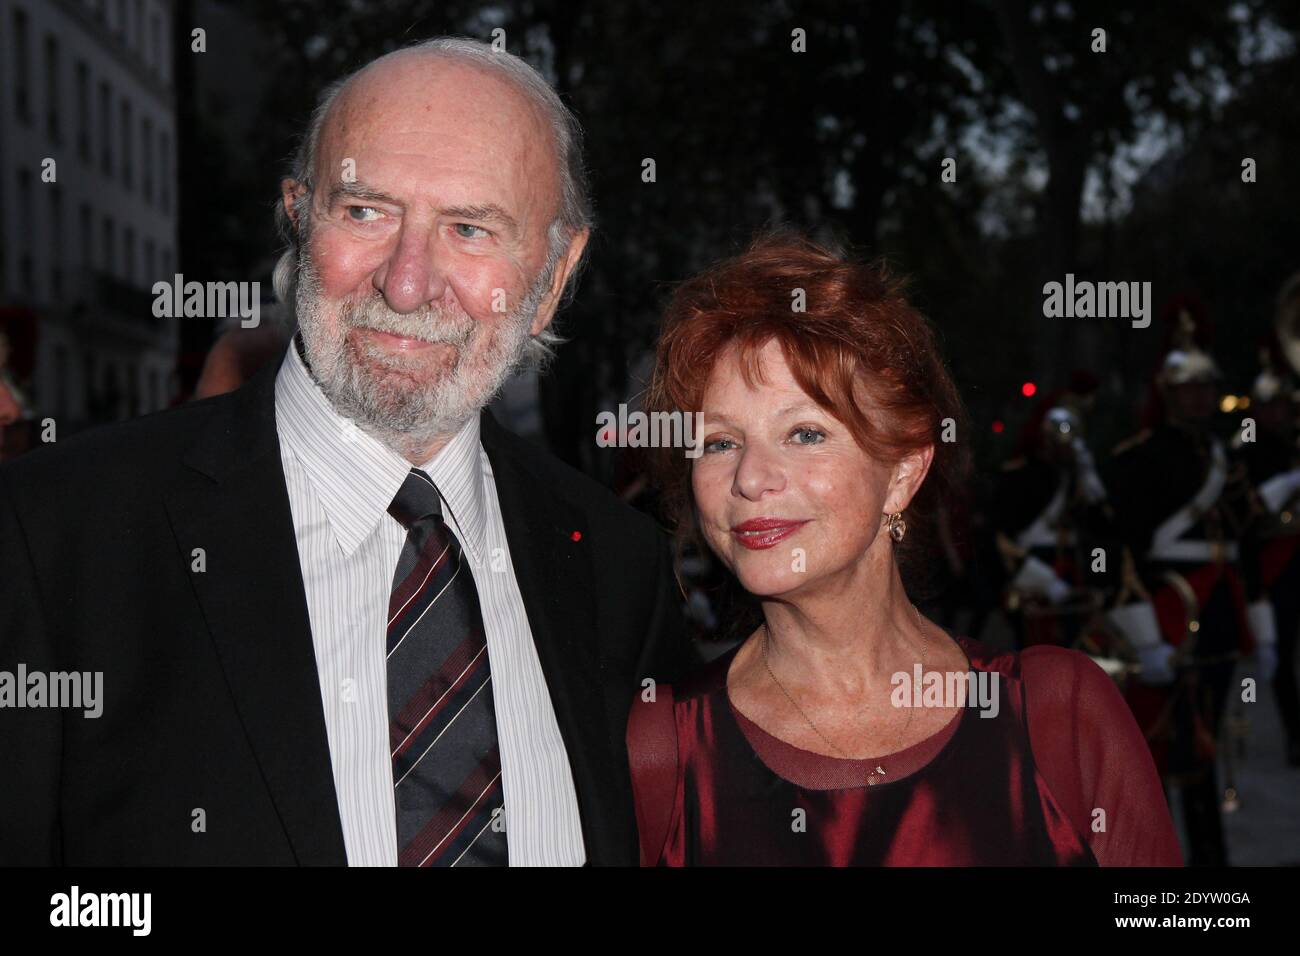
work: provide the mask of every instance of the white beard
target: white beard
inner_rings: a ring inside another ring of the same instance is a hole
[[[411,459],[453,436],[471,416],[479,413],[521,363],[539,305],[550,284],[551,270],[545,268],[514,311],[494,325],[479,322],[462,310],[434,306],[406,316],[390,310],[379,293],[361,303],[344,301],[331,321],[321,301],[319,280],[304,244],[298,258],[296,312],[310,371],[336,410],[389,447]],[[430,377],[427,349],[411,360],[391,351],[347,339],[347,333],[358,326],[445,344],[440,370]]]

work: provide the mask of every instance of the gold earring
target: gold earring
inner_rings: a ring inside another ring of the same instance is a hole
[[[898,543],[902,541],[906,532],[906,524],[902,516],[902,512],[896,512],[887,515],[888,521],[887,525],[889,534],[894,542]]]

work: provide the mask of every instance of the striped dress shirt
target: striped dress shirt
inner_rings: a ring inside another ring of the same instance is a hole
[[[410,463],[336,412],[291,343],[277,375],[275,403],[278,434],[306,594],[337,800],[349,866],[396,866],[397,858],[394,792],[389,740],[385,634],[394,572],[408,532],[386,511],[410,470]],[[447,519],[468,557],[480,599],[491,668],[501,761],[510,865],[582,865],[585,855],[572,772],[534,644],[510,556],[492,469],[480,442],[477,414],[422,469],[433,479],[447,503]]]

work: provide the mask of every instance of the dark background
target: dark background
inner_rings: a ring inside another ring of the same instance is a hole
[[[980,436],[976,452],[985,464],[1006,456],[1032,401],[1021,394],[1027,380],[1042,394],[1082,367],[1102,377],[1094,443],[1106,449],[1133,427],[1150,372],[1168,337],[1158,312],[1175,294],[1194,297],[1214,324],[1214,349],[1232,384],[1247,389],[1278,287],[1300,264],[1295,227],[1300,191],[1293,169],[1300,132],[1295,46],[1300,6],[1292,2],[1033,3],[1016,0],[952,3],[581,3],[311,2],[223,4],[245,14],[250,31],[227,51],[209,45],[205,70],[238,48],[228,97],[214,84],[199,111],[180,89],[181,260],[185,271],[216,279],[268,278],[276,242],[269,223],[278,175],[321,87],[379,54],[424,37],[449,33],[483,37],[504,28],[507,46],[545,70],[584,124],[599,220],[588,268],[560,327],[571,340],[541,388],[546,435],[552,451],[608,480],[613,466],[592,440],[596,410],[628,392],[627,363],[653,342],[659,309],[670,284],[739,247],[765,223],[789,222],[886,257],[914,277],[916,299],[937,327]],[[1152,281],[1157,317],[1145,331],[1115,319],[1044,319],[1041,285],[1069,272],[1081,279]],[[1107,30],[1107,53],[1091,53],[1092,29]],[[956,159],[957,182],[940,182],[942,158]],[[178,9],[178,36],[188,36],[193,4]],[[642,183],[641,161],[655,158],[658,182]],[[1257,182],[1240,180],[1244,157],[1257,160]],[[795,28],[806,31],[807,53],[790,51]]]

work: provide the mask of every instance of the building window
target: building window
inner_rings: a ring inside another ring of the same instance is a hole
[[[22,8],[15,8],[13,12],[13,32],[15,109],[20,120],[29,125],[31,121],[31,97],[29,72],[30,64],[28,25],[28,16]]]
[[[55,383],[58,396],[56,403],[56,415],[62,417],[70,414],[70,397],[69,356],[67,346],[61,343],[54,346],[53,359]]]
[[[134,417],[140,413],[141,369],[139,365],[125,365],[124,370],[127,387],[127,406],[126,413],[127,417]]]
[[[144,280],[144,284],[151,287],[158,279],[156,272],[156,248],[153,239],[146,239],[143,244],[144,254],[144,265],[145,271]]]
[[[17,172],[18,198],[21,223],[29,227],[34,221],[34,177],[30,170],[20,168]],[[24,293],[30,296],[34,294],[35,286],[32,257],[29,244],[22,244],[19,259],[19,276],[20,286]]]
[[[101,170],[107,176],[112,176],[111,109],[111,90],[107,81],[101,81],[99,85],[99,112],[101,156]]]
[[[124,279],[129,284],[135,284],[137,280],[135,268],[135,233],[133,227],[127,227],[124,232]]]
[[[163,57],[162,19],[155,13],[151,18],[151,47],[152,65],[159,75],[165,79],[167,74],[164,68]]]
[[[171,143],[169,135],[165,133],[160,133],[160,195],[162,212],[170,212],[171,206]]]
[[[97,404],[96,368],[92,351],[88,349],[82,349],[82,356],[83,371],[82,378],[84,409],[93,414],[94,410],[93,405]]]
[[[133,152],[132,145],[134,130],[132,115],[132,108],[130,103],[125,97],[121,100],[120,113],[121,135],[121,169],[123,183],[129,191],[133,186]]]
[[[113,275],[115,268],[115,225],[112,217],[105,217],[102,226],[102,241],[101,245],[102,267],[104,274]]]
[[[47,34],[45,44],[46,88],[46,127],[47,135],[54,144],[60,144],[62,140],[60,118],[62,105],[61,99],[58,40],[53,34]]]
[[[174,282],[173,260],[170,250],[164,249],[161,253],[161,265],[163,280],[169,282]]]
[[[116,29],[125,41],[126,33],[126,5],[125,0],[117,0],[116,5]]]
[[[145,22],[143,0],[135,0],[134,17],[134,28],[133,45],[138,52],[143,53],[145,45]]]
[[[63,276],[62,263],[64,234],[63,221],[64,208],[62,186],[56,183],[46,186],[50,200],[50,274],[51,286],[49,299],[56,302],[61,301],[63,297]]]
[[[91,160],[90,128],[89,83],[88,68],[85,61],[77,61],[75,68],[75,76],[77,107],[77,146],[79,157],[88,164]]]
[[[93,268],[93,234],[91,209],[89,203],[81,203],[79,210],[79,227],[81,247],[81,264],[84,270],[88,272]]]
[[[153,199],[154,171],[153,127],[150,119],[144,118],[142,122],[141,145],[142,167],[142,191],[145,201],[151,203]]]

